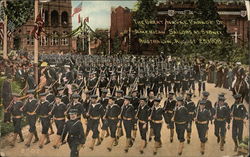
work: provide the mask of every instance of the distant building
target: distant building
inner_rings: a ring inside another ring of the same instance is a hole
[[[243,45],[248,43],[250,38],[250,27],[247,21],[246,8],[244,1],[237,0],[228,2],[227,0],[215,0],[217,6],[218,12],[223,22],[227,28],[227,32],[231,34],[233,40],[239,44]],[[120,6],[116,8],[112,8],[111,17],[111,29],[110,27],[111,35],[111,42],[117,34],[122,42],[123,43],[127,36],[124,36],[131,26],[132,24],[132,12],[128,9]],[[157,6],[158,14],[158,19],[162,19],[167,18],[170,16],[174,16],[177,14],[189,13],[193,11],[195,7],[194,2],[196,0],[166,0],[166,3],[161,3]],[[121,50],[128,49],[128,41],[121,45]],[[136,43],[132,42],[131,48],[136,51],[138,46]],[[133,33],[131,39],[133,42]],[[160,29],[164,29],[163,25]],[[136,53],[141,53],[140,51]]]
[[[45,30],[46,34],[42,34],[39,40],[39,51],[40,53],[63,52],[70,52],[72,47],[71,37],[62,38],[72,32],[72,21],[71,17],[72,11],[71,0],[51,0],[51,2],[43,4],[43,8],[45,12],[44,16],[45,18]],[[31,34],[32,31],[34,26],[34,16],[33,14],[25,25],[24,25],[15,32],[13,37],[12,44],[13,48],[16,49],[21,49],[26,50],[30,52],[34,52],[34,39]],[[39,4],[39,8],[41,8],[41,4]]]

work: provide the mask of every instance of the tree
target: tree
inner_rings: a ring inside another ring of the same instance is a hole
[[[148,24],[144,22],[147,21],[155,21],[157,18],[157,10],[156,3],[157,5],[157,0],[138,0],[138,1],[136,5],[135,13],[133,14],[132,29],[133,30],[142,30],[146,31],[151,30],[155,30],[157,29],[157,25],[155,24]],[[141,44],[139,41],[139,39],[143,39],[144,40],[157,38],[157,35],[149,34],[141,34],[133,33],[133,40],[138,43],[134,45],[138,45],[138,51],[141,52],[143,51],[143,48],[147,48],[148,46],[148,44]]]
[[[32,0],[10,0],[12,1],[7,1],[7,8],[4,8],[4,11],[8,18],[8,29],[9,33],[11,33],[15,31],[18,28],[27,22],[31,15],[32,15],[34,7],[34,1]],[[1,14],[0,19],[3,20],[4,18],[3,14]],[[1,0],[2,3],[3,0]]]
[[[118,54],[120,52],[121,48],[121,42],[117,32],[116,32],[113,40],[112,41],[112,54]]]

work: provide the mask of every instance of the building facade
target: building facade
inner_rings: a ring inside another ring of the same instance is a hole
[[[219,14],[222,21],[226,27],[229,34],[231,34],[233,40],[238,44],[242,45],[246,45],[249,43],[250,35],[250,28],[249,24],[247,20],[246,7],[244,1],[234,0],[236,1],[215,0],[217,9]],[[187,14],[192,12],[196,6],[194,0],[166,0],[166,3],[160,3],[157,5],[158,15],[158,19],[168,19],[168,17],[173,16],[177,14]],[[111,35],[111,40],[114,39],[115,35],[116,34],[120,35],[127,31],[131,26],[132,22],[132,15],[133,15],[132,11],[125,11],[126,9],[119,7],[112,9],[111,16],[111,29],[110,27]],[[134,42],[132,45],[132,49],[136,50],[137,44],[136,46]],[[129,43],[128,43],[120,47],[127,47]],[[164,26],[160,27],[160,29],[164,29]],[[133,40],[133,33],[132,35],[131,34]],[[123,38],[120,39],[123,41]],[[123,18],[127,17],[127,19]]]
[[[72,18],[71,20],[72,9],[71,0],[52,0],[48,3],[39,3],[39,9],[43,8],[44,14],[43,14],[45,25],[44,29],[45,33],[42,33],[39,39],[39,53],[47,53],[66,52],[70,52],[72,47],[72,41],[71,37],[65,37],[72,32]],[[21,49],[25,50],[29,52],[34,52],[34,38],[31,34],[34,27],[34,13],[30,18],[27,23],[17,30],[13,36],[13,40],[12,42],[13,48],[17,50]]]

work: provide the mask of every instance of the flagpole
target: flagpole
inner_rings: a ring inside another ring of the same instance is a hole
[[[34,63],[35,79],[37,85],[38,83],[38,52],[39,54],[38,49],[39,43],[38,36],[34,38]],[[35,16],[34,20],[36,21],[38,15],[39,9],[39,0],[35,0],[35,7],[34,5],[35,11],[35,15],[33,16]]]
[[[7,33],[7,27],[8,21],[7,16],[8,15],[4,14],[4,33],[3,48],[3,57],[4,59],[8,59],[7,50],[8,52],[7,46],[8,48],[7,43],[7,38],[8,40]],[[4,0],[4,7],[7,8],[7,4],[6,0]]]
[[[88,44],[89,42],[88,48],[88,52],[89,50],[88,54],[91,55],[91,51],[90,42],[90,32],[88,32]]]

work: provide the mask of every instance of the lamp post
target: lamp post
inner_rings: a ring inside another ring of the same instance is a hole
[[[250,52],[250,0],[245,0],[245,3],[247,11],[248,25],[248,46]],[[249,55],[249,59],[250,61],[250,57]]]

